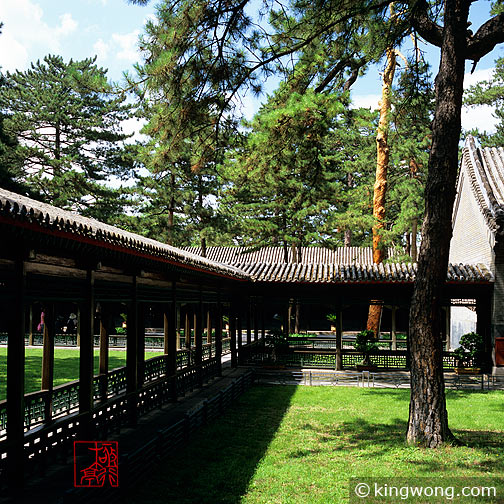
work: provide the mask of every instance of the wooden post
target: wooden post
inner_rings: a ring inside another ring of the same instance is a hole
[[[144,383],[145,379],[144,372],[145,374],[145,305],[142,303],[138,303],[137,318],[137,329],[138,345],[137,349],[138,371],[138,388],[141,388]]]
[[[127,321],[127,337],[126,360],[126,387],[128,399],[128,415],[130,425],[136,425],[137,421],[137,401],[138,379],[138,310],[137,287],[137,278],[133,275],[133,282],[131,298],[128,304]]]
[[[108,379],[109,357],[109,337],[110,323],[108,315],[102,306],[100,321],[100,330],[99,353],[99,369],[101,393],[101,400],[105,401],[107,399]]]
[[[242,326],[242,315],[241,313],[242,307],[240,302],[240,305],[236,311],[236,329],[237,351],[237,364],[241,364],[242,352],[243,341]]]
[[[476,298],[476,312],[477,318],[476,327],[476,331],[483,339],[485,347],[485,354],[488,358],[488,365],[496,366],[495,357],[496,359],[495,350],[495,341],[492,341],[491,331],[492,311],[492,299],[490,294],[486,293]]]
[[[43,345],[42,368],[41,390],[48,390],[52,395],[53,385],[54,361],[54,348],[55,326],[55,309],[54,304],[50,303],[44,307]],[[51,412],[51,408],[49,408],[47,420],[48,422],[50,420]]]
[[[391,332],[392,346],[392,350],[397,350],[397,345],[396,324],[396,315],[397,307],[392,305],[391,310]]]
[[[76,333],[77,347],[80,347],[81,333],[81,326],[80,322],[81,318],[80,307],[79,305],[77,308],[77,322]]]
[[[33,347],[33,305],[34,304],[30,303],[29,308],[29,329],[28,333],[29,335],[28,344]]]
[[[81,320],[81,336],[79,356],[79,412],[82,416],[80,423],[80,433],[81,439],[92,439],[94,435],[90,431],[90,413],[93,407],[93,360],[94,338],[94,319],[95,313],[94,290],[94,271],[88,269],[87,276],[85,298],[80,310]]]
[[[445,325],[446,345],[446,349],[448,352],[451,348],[451,306],[447,306],[446,308],[445,306],[445,321],[446,327]],[[488,301],[490,304],[488,305],[490,308],[491,304],[490,299]]]
[[[257,341],[259,338],[258,316],[258,308],[256,303],[254,303],[253,306],[253,317],[254,337],[254,341]]]
[[[234,303],[230,303],[229,316],[230,338],[231,363],[231,367],[237,367],[238,363],[237,354],[236,342],[237,338],[236,327],[236,315],[235,310]],[[238,339],[241,341],[241,338]]]
[[[222,325],[223,327],[222,318],[222,307],[220,297],[220,290],[218,294],[216,310],[215,331],[215,357],[217,361],[217,376],[222,376]]]
[[[12,298],[6,305],[6,316],[8,324],[7,359],[7,455],[8,459],[7,470],[7,481],[9,486],[14,491],[21,489],[24,482],[24,391],[25,369],[25,303],[26,277],[25,264],[23,260],[16,260],[14,280],[12,286]]]
[[[164,314],[165,324],[165,340],[167,340],[167,351],[168,355],[167,360],[167,375],[170,381],[170,396],[173,401],[177,400],[176,380],[177,360],[177,342],[179,341],[178,324],[179,323],[178,310],[176,299],[176,282],[173,282],[172,287],[172,299],[170,304]]]
[[[208,308],[206,314],[206,320],[207,336],[206,340],[207,344],[211,344],[212,342],[212,327],[211,312],[210,308]]]
[[[194,323],[195,355],[195,365],[197,368],[197,373],[199,387],[203,385],[203,380],[201,371],[202,359],[202,339],[203,327],[202,329],[203,314],[202,293],[200,288],[198,303],[196,307],[194,319]]]
[[[180,306],[176,305],[176,335],[177,333],[176,342],[176,351],[180,350],[180,345],[181,315],[181,310]],[[174,289],[175,287],[175,282],[174,284]]]
[[[190,350],[191,346],[191,327],[189,313],[189,309],[190,311],[189,305],[186,305],[185,310],[185,325],[184,329],[185,341],[185,347]]]
[[[248,346],[251,342],[251,306],[250,299],[248,296],[246,306],[246,342]]]
[[[338,370],[343,370],[342,359],[342,341],[343,325],[342,320],[343,312],[341,308],[337,308],[336,332],[336,346],[335,369]]]
[[[261,303],[261,337],[264,341],[265,335],[265,322],[264,303],[264,299]]]

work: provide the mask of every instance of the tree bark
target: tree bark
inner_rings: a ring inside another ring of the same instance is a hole
[[[380,116],[376,140],[377,148],[377,161],[373,200],[373,215],[375,222],[373,229],[373,262],[377,264],[382,263],[385,257],[385,249],[383,246],[380,230],[384,228],[385,213],[385,205],[387,186],[387,175],[389,160],[388,131],[389,131],[389,114],[391,106],[391,89],[395,71],[396,61],[396,56],[393,48],[387,49],[387,61],[385,71],[383,75],[382,96],[380,103]],[[372,304],[369,308],[367,324],[367,329],[372,331],[377,339],[379,335],[382,308],[381,304]]]
[[[422,241],[410,313],[411,326],[410,335],[411,367],[411,394],[407,435],[407,441],[412,444],[433,447],[439,446],[453,437],[448,427],[442,363],[442,355],[440,303],[441,289],[446,279],[450,241],[452,232],[451,222],[455,191],[458,162],[458,145],[461,129],[461,118],[467,23],[470,3],[465,0],[446,0],[439,72],[436,78],[436,109],[432,132],[432,141],[425,195],[425,216],[422,228]]]

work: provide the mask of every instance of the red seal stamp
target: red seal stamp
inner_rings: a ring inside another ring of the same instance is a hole
[[[74,441],[74,487],[80,487],[99,488],[107,486],[114,487],[119,487],[118,468],[118,441]]]

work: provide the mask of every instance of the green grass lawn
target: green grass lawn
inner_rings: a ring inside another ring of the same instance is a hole
[[[497,391],[485,392],[447,391],[450,428],[463,444],[435,450],[406,446],[404,440],[408,416],[409,390],[330,387],[254,386],[222,417],[200,431],[189,445],[162,461],[153,476],[135,489],[126,502],[130,504],[193,503],[241,503],[248,504],[333,503],[348,502],[349,479],[353,477],[402,477],[416,480],[423,477],[436,478],[478,478],[501,477],[504,473],[504,393]],[[504,502],[504,486],[501,482],[500,497]],[[397,499],[388,502],[404,502]]]
[[[78,379],[79,373],[79,351],[75,348],[64,349],[56,348],[54,352],[55,361],[54,366],[54,387]],[[25,393],[33,392],[41,389],[42,348],[25,348]],[[6,363],[7,351],[6,347],[0,347],[0,400],[6,399]],[[109,349],[109,370],[126,365],[126,351]],[[94,371],[97,375],[99,367],[99,351],[95,349],[94,354]],[[162,352],[149,352],[144,353],[146,359],[162,354]]]

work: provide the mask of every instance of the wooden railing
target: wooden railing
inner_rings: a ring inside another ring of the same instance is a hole
[[[77,380],[55,387],[51,393],[45,389],[25,395],[25,415],[24,428],[26,432],[47,422],[49,418],[53,420],[78,412],[79,406],[79,381]],[[179,350],[177,354],[177,394],[182,395],[216,374],[218,361],[215,357],[205,359],[199,369],[194,368],[190,350]],[[144,385],[141,394],[143,404],[151,390],[154,398],[160,395],[165,399],[173,392],[166,389],[169,384],[159,385],[159,381],[167,378],[167,354],[151,358],[145,361],[144,374]],[[93,396],[96,406],[100,401],[113,399],[126,392],[126,367],[120,367],[110,371],[105,375],[98,375],[93,378]],[[7,413],[7,401],[0,401],[0,442],[6,438]],[[155,402],[159,399],[148,399]],[[103,391],[106,384],[106,393]],[[151,387],[154,382],[158,384]]]

